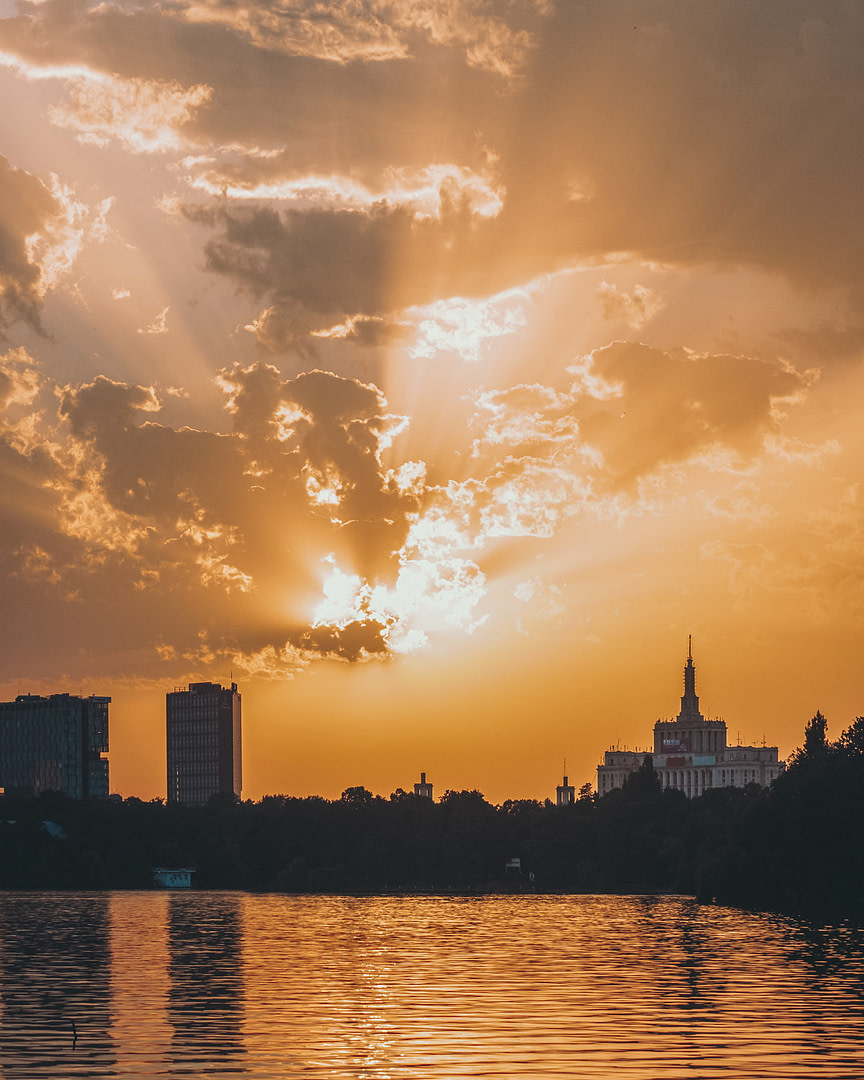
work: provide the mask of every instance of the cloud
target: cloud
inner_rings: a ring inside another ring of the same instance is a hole
[[[570,519],[583,514],[595,520],[619,520],[628,515],[660,512],[684,485],[693,468],[735,477],[772,458],[812,466],[837,447],[799,446],[782,432],[785,408],[803,401],[814,377],[781,363],[743,356],[693,354],[685,350],[664,351],[637,344],[616,343],[597,350],[569,369],[573,382],[565,392],[535,383],[479,392],[474,395],[474,477],[437,492],[448,517],[461,520],[461,532],[475,548],[497,537],[551,537]],[[731,516],[730,504],[702,500],[707,514]],[[739,513],[746,505],[766,516],[750,493],[733,497]]]
[[[503,180],[524,215],[574,253],[617,252],[667,265],[749,264],[773,269],[816,284],[862,278],[864,246],[860,236],[847,234],[864,165],[845,134],[861,125],[863,104],[861,67],[855,60],[864,46],[864,21],[856,8],[841,5],[815,12],[804,0],[792,0],[779,11],[739,0],[717,7],[682,7],[671,0],[617,4],[561,4],[543,25],[527,76],[517,145],[529,168],[504,157]],[[590,201],[567,200],[573,186],[590,192]]]
[[[509,290],[496,296],[477,300],[459,297],[436,301],[428,305],[406,309],[400,316],[407,321],[413,322],[417,328],[415,339],[408,349],[408,355],[413,358],[431,359],[440,351],[455,352],[467,361],[479,361],[482,346],[487,340],[515,333],[526,324],[525,305],[536,286]]]
[[[512,6],[488,2],[485,12],[461,0],[434,0],[421,6],[406,0],[360,0],[350,3],[298,3],[289,8],[230,3],[225,0],[199,0],[173,8],[176,16],[193,23],[211,22],[229,27],[264,48],[344,63],[355,61],[377,62],[405,58],[411,54],[410,39],[421,33],[431,44],[459,49],[468,64],[507,77],[518,73],[533,42],[529,31],[508,25],[507,16],[512,16]],[[544,11],[547,5],[537,4],[537,10]]]
[[[0,360],[0,410],[5,412],[16,406],[31,406],[40,392],[44,378],[24,348],[10,350]],[[9,430],[8,421],[4,420],[4,429]]]
[[[525,634],[530,634],[535,627],[547,622],[559,622],[567,610],[564,593],[561,586],[553,582],[547,582],[537,575],[518,583],[513,590],[514,597],[520,607],[517,625],[520,631]]]
[[[228,435],[160,424],[161,396],[156,387],[124,384],[101,375],[87,383],[55,388],[20,350],[6,355],[0,368],[0,401],[11,416],[0,429],[0,470],[4,476],[4,540],[0,554],[7,599],[20,610],[28,609],[59,624],[79,626],[68,642],[50,641],[55,664],[120,675],[128,662],[143,674],[204,662],[204,655],[247,658],[249,671],[283,671],[291,656],[300,664],[321,655],[354,660],[389,653],[384,627],[367,613],[330,620],[313,615],[326,576],[313,553],[329,554],[361,579],[385,590],[399,575],[398,556],[418,505],[416,469],[411,483],[382,460],[405,421],[389,413],[383,396],[376,387],[316,370],[285,381],[270,365],[235,366],[220,375],[235,430]],[[20,654],[42,655],[24,633]],[[49,411],[52,395],[58,402],[56,418]],[[87,621],[83,613],[99,610],[99,617]],[[391,626],[402,616],[390,613]]]
[[[726,567],[728,578],[728,590],[737,611],[747,615],[768,604],[779,620],[806,620],[808,626],[827,624],[841,620],[858,628],[864,624],[864,573],[861,566],[860,553],[864,530],[860,486],[852,483],[831,504],[817,509],[802,506],[792,529],[787,526],[762,542],[706,541],[700,548],[701,557]]]
[[[158,335],[168,333],[167,316],[171,306],[166,306],[160,311],[151,324],[143,328],[138,329],[138,334]],[[116,299],[124,298],[121,296],[117,296]]]
[[[503,194],[490,176],[453,163],[438,163],[417,169],[391,167],[385,170],[374,189],[352,177],[335,174],[327,176],[296,175],[283,154],[263,155],[272,174],[266,181],[258,177],[245,179],[211,159],[188,161],[191,186],[208,194],[242,200],[273,201],[301,205],[303,209],[346,210],[365,210],[377,206],[405,207],[417,219],[440,218],[449,205],[458,204],[478,218],[497,217],[503,206]]]
[[[185,88],[174,82],[108,77],[94,73],[69,80],[69,100],[66,104],[50,107],[48,114],[54,124],[77,131],[79,141],[106,147],[113,139],[133,153],[150,153],[179,149],[184,145],[180,131],[191,119],[196,111],[211,98],[213,89],[203,84]]]
[[[639,284],[635,285],[631,293],[621,292],[616,286],[603,280],[598,287],[597,292],[601,302],[604,318],[609,319],[619,318],[635,329],[641,328],[663,309],[665,302],[658,293]]]
[[[186,205],[182,211],[191,220],[219,231],[205,246],[206,268],[227,277],[254,296],[266,299],[268,307],[251,327],[262,342],[272,348],[293,346],[313,331],[327,329],[335,321],[359,316],[377,320],[392,312],[430,302],[437,294],[441,273],[441,245],[447,237],[452,242],[445,261],[452,266],[454,284],[463,276],[459,269],[471,243],[470,205],[449,203],[440,218],[418,219],[408,207],[377,204],[365,212],[281,211],[267,207],[206,207]]]
[[[34,251],[34,238],[44,236],[62,215],[62,208],[45,184],[33,175],[10,165],[6,158],[0,156],[0,328],[8,327],[10,322],[20,319],[37,328],[40,324],[41,303],[44,291],[39,263]]]
[[[789,0],[779,11],[740,0],[709,8],[666,0],[628,0],[614,4],[488,3],[481,8],[455,0],[419,5],[399,0],[259,6],[214,0],[130,9],[108,4],[74,5],[48,0],[0,23],[0,47],[24,75],[65,78],[73,98],[53,114],[91,140],[118,139],[129,149],[189,146],[186,177],[203,188],[241,199],[270,197],[295,208],[318,206],[306,228],[284,217],[292,243],[304,248],[302,231],[325,234],[312,274],[320,280],[322,266],[340,277],[340,236],[356,249],[358,227],[345,221],[345,207],[372,209],[375,196],[450,221],[406,242],[406,215],[379,213],[366,231],[373,282],[383,259],[408,284],[371,304],[328,308],[332,315],[375,317],[453,297],[485,297],[564,266],[622,257],[663,266],[756,266],[822,287],[864,278],[864,240],[855,228],[864,164],[848,134],[862,125],[864,21],[854,5],[815,10],[807,0]],[[220,235],[209,247],[212,268],[242,281],[260,246]],[[638,325],[654,311],[656,298],[608,290],[606,308]],[[298,289],[277,273],[268,305],[281,310]],[[438,169],[457,190],[435,211]],[[232,233],[251,221],[229,209]],[[485,177],[494,146],[495,183]],[[447,205],[473,206],[455,218]],[[228,231],[228,216],[210,225]]]
[[[705,490],[687,506],[709,524],[740,519],[757,528],[772,520],[772,508],[755,481],[767,461],[780,470],[813,468],[818,458],[789,451],[786,415],[806,399],[813,378],[778,362],[619,343],[599,349],[572,366],[564,389],[533,383],[475,392],[474,449],[464,464],[466,475],[429,482],[425,461],[405,459],[400,450],[407,418],[392,412],[378,386],[317,369],[286,379],[272,363],[235,364],[219,373],[231,432],[168,426],[162,419],[164,390],[103,377],[57,387],[22,350],[8,352],[0,364],[0,466],[5,534],[0,549],[0,602],[31,615],[11,649],[8,662],[26,674],[49,656],[52,669],[107,676],[191,677],[217,663],[233,663],[238,671],[280,679],[321,658],[357,662],[420,649],[441,632],[475,633],[490,617],[486,598],[500,545],[545,543],[575,520],[616,523],[669,511],[698,473]],[[557,617],[563,596],[529,575],[516,596],[522,625]],[[723,540],[702,549],[705,556],[730,560],[737,596],[758,585],[768,554],[753,568]],[[811,532],[830,530],[838,564],[854,546],[856,508],[850,502],[837,522],[813,519]],[[728,499],[712,477],[730,478]],[[49,625],[44,642],[32,635]]]
[[[623,486],[663,465],[693,459],[718,447],[729,452],[734,460],[746,462],[765,450],[765,439],[779,431],[781,403],[801,400],[815,377],[783,364],[735,355],[695,355],[684,350],[664,351],[641,345],[616,343],[592,353],[592,366],[604,381],[621,385],[621,393],[610,401],[578,400],[577,413],[582,437],[602,454],[605,465]]]
[[[32,174],[13,166],[0,155],[0,331],[18,320],[41,332],[42,303],[48,290],[58,287],[67,278],[86,242],[103,242],[107,234],[106,218],[114,200],[106,198],[91,207],[78,200],[73,191],[53,175],[47,184]]]
[[[315,338],[354,343],[363,346],[395,345],[402,342],[412,334],[413,328],[409,322],[396,317],[352,315],[343,322],[324,329],[311,331],[311,337]],[[266,346],[267,337],[259,318],[255,325],[246,329],[253,329],[258,335],[259,341]],[[263,315],[272,317],[272,310],[268,309]],[[279,340],[285,341],[286,335],[279,335]]]

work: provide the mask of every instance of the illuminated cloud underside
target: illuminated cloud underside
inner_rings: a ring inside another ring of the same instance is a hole
[[[741,357],[662,353],[623,343],[599,350],[571,368],[569,389],[562,392],[538,384],[476,394],[471,476],[430,485],[423,461],[398,461],[398,447],[409,426],[390,412],[378,387],[318,370],[285,381],[273,365],[234,366],[219,375],[234,429],[231,435],[161,425],[158,391],[99,378],[88,384],[53,388],[22,351],[9,352],[3,360],[4,452],[24,497],[16,538],[4,561],[14,591],[34,589],[50,605],[105,605],[104,588],[142,619],[140,640],[133,625],[124,632],[144,669],[223,656],[247,673],[283,675],[319,656],[355,660],[417,650],[443,631],[472,632],[487,620],[485,554],[501,539],[548,541],[573,517],[620,521],[633,514],[662,513],[695,468],[736,475],[771,458],[813,466],[832,446],[789,454],[783,441],[783,408],[804,403],[811,378],[789,367]],[[159,610],[187,596],[185,616],[159,623]],[[660,424],[669,432],[665,442],[647,446],[644,433]],[[231,612],[232,635],[216,632],[220,612]],[[89,627],[95,645],[116,627]],[[153,619],[160,624],[158,649],[147,643]],[[525,602],[540,591],[535,584],[515,594]],[[59,400],[59,413],[52,419],[51,393]],[[730,371],[738,390],[729,397]],[[715,547],[706,557],[726,557]]]

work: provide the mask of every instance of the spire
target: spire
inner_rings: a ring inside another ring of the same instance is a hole
[[[684,670],[684,694],[681,699],[681,711],[678,716],[679,721],[692,720],[703,720],[699,707],[699,700],[695,688],[695,668],[692,655],[692,635],[688,635],[688,653],[687,660]]]

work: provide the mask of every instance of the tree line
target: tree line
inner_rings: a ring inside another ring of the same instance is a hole
[[[586,783],[572,805],[560,807],[548,801],[510,800],[492,806],[479,791],[447,791],[437,803],[399,789],[386,799],[360,787],[348,788],[338,800],[272,795],[255,802],[220,796],[204,807],[192,807],[134,798],[78,801],[47,792],[34,799],[0,798],[0,889],[135,889],[151,887],[153,866],[196,867],[195,884],[201,888],[297,892],[362,893],[516,891],[595,893],[675,892],[728,904],[854,917],[864,915],[864,720],[859,718],[833,742],[828,739],[826,719],[819,712],[806,726],[803,743],[770,789],[758,787],[712,789],[695,799],[661,785],[649,754],[622,787],[598,798]]]

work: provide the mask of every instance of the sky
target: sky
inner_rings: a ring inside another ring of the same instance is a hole
[[[237,682],[243,696],[244,796],[338,794],[357,784],[384,796],[426,774],[436,789],[479,789],[491,800],[551,797],[565,769],[573,783],[593,782],[605,748],[650,746],[653,722],[677,714],[690,634],[703,713],[727,720],[730,742],[776,745],[786,758],[819,708],[835,737],[861,712],[864,327],[864,8],[852,0],[632,0],[358,0],[109,2],[0,0],[0,598],[3,663],[0,692],[111,694],[111,789],[129,797],[165,796],[164,693],[194,681]]]

